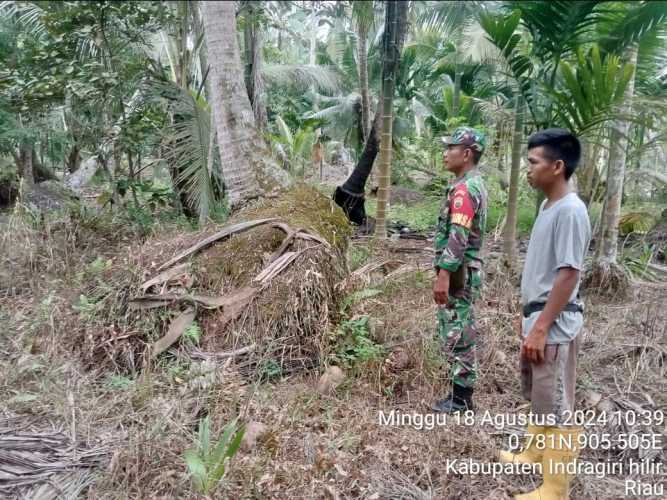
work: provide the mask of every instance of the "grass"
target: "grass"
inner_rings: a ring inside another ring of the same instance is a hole
[[[517,232],[520,236],[529,234],[535,219],[535,206],[534,201],[524,198],[520,198],[517,213]],[[496,230],[496,228],[501,229],[505,219],[506,206],[496,201],[492,200],[489,206],[487,217],[487,232],[491,232]]]
[[[389,215],[389,219],[404,223],[412,229],[419,231],[426,231],[433,227],[437,221],[440,205],[440,200],[436,199],[431,199],[409,206],[398,204],[391,206]]]
[[[390,208],[388,219],[404,224],[412,229],[422,232],[433,230],[437,222],[441,199],[433,197],[421,202],[409,206],[402,204],[393,204]],[[534,221],[535,207],[534,199],[530,196],[520,196],[517,217],[517,230],[519,235],[525,235],[529,234]],[[496,198],[490,196],[487,214],[487,232],[494,232],[498,228],[502,229],[506,210],[504,200]],[[366,203],[366,210],[369,216],[375,216],[377,204],[375,199],[368,199]]]
[[[248,383],[234,363],[188,360],[183,352],[163,356],[157,363],[130,374],[120,374],[108,367],[83,367],[69,338],[76,329],[84,329],[91,338],[103,338],[94,320],[99,313],[94,293],[81,293],[75,285],[114,283],[108,260],[114,258],[111,241],[88,232],[86,244],[72,249],[77,259],[57,248],[59,240],[12,226],[4,241],[8,247],[20,245],[24,260],[13,260],[15,274],[30,272],[41,277],[22,293],[0,299],[0,395],[6,415],[17,415],[41,432],[63,429],[81,444],[103,442],[112,447],[106,462],[94,470],[94,481],[84,494],[91,498],[201,498],[192,488],[208,491],[217,498],[310,498],[323,491],[342,498],[396,497],[439,498],[509,498],[508,491],[529,490],[533,477],[484,478],[483,484],[443,472],[442,458],[490,457],[504,441],[495,428],[449,425],[429,431],[378,425],[378,410],[424,413],[427,404],[446,390],[446,367],[434,335],[434,308],[431,296],[432,274],[428,266],[398,277],[364,284],[346,292],[344,316],[339,323],[337,355],[351,365],[344,391],[324,397],[316,391],[317,371],[309,370],[283,377],[272,376],[281,366],[266,365],[267,377],[260,383]],[[611,405],[645,405],[650,397],[658,409],[666,404],[664,358],[658,348],[664,338],[665,311],[660,306],[665,284],[642,284],[641,299],[610,307],[594,299],[589,300],[578,391],[593,387]],[[484,337],[476,404],[492,414],[509,414],[523,402],[515,369],[519,346],[511,328],[517,291],[507,286],[507,278],[499,273],[485,284],[484,297],[476,311]],[[253,449],[237,451],[233,468],[223,468],[235,433],[218,440],[238,415],[265,423],[269,430]],[[573,498],[614,498],[617,478],[592,481],[583,476],[575,479]],[[417,225],[437,214],[438,199],[411,207],[397,206],[394,211]],[[347,263],[354,269],[369,261],[384,257],[382,243],[362,248],[352,244]],[[533,206],[531,195],[521,201],[519,228],[531,221]],[[115,335],[161,335],[145,327],[125,331],[122,322],[114,322]],[[600,450],[585,450],[584,459],[594,461],[620,459]],[[410,362],[398,370],[384,361],[401,351]],[[502,200],[489,208],[489,220],[500,220]],[[193,343],[202,334],[198,324],[186,334]],[[209,419],[210,428],[197,432],[203,419]],[[190,449],[190,473],[183,458]],[[506,361],[498,361],[498,353],[506,354]],[[220,454],[212,456],[221,441]],[[16,425],[25,433],[32,428]],[[2,263],[10,262],[6,251]]]

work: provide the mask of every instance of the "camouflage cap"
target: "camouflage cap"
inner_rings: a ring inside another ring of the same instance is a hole
[[[470,147],[481,153],[484,152],[486,145],[486,139],[484,134],[478,130],[470,127],[457,127],[454,131],[451,136],[447,136],[440,138],[445,145],[465,145]]]

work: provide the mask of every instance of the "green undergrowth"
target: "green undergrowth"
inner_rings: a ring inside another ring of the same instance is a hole
[[[412,205],[394,204],[390,207],[388,219],[393,222],[397,222],[417,231],[424,232],[435,229],[441,202],[441,198],[429,197],[424,201]],[[528,235],[534,222],[535,208],[534,197],[522,196],[519,200],[517,219],[517,230],[520,235]],[[505,218],[506,209],[505,200],[489,197],[489,205],[487,215],[487,232],[492,232],[502,228]],[[366,211],[368,215],[375,217],[377,204],[375,199],[368,199],[366,203]]]
[[[350,369],[360,368],[366,363],[377,360],[383,357],[386,353],[385,347],[374,339],[371,326],[371,318],[367,315],[363,315],[358,317],[344,320],[338,326],[332,333],[331,338],[333,345],[333,351],[329,357],[333,363]]]

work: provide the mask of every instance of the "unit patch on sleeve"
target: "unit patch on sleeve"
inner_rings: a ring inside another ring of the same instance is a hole
[[[463,184],[455,189],[452,197],[450,214],[452,224],[457,224],[470,230],[474,216],[474,210],[472,200],[465,184]]]

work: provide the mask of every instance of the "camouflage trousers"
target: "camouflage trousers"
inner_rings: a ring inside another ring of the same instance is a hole
[[[441,341],[444,355],[449,364],[449,372],[452,383],[469,388],[473,387],[477,377],[477,363],[476,354],[477,330],[475,326],[473,310],[473,302],[479,295],[481,287],[481,273],[479,269],[468,268],[468,274],[464,289],[450,296],[446,306],[439,306],[437,311],[438,335]]]

